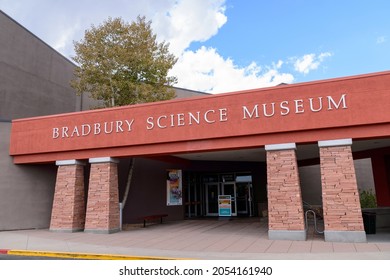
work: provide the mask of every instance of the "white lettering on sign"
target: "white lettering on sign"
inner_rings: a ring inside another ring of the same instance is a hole
[[[291,113],[299,114],[303,114],[308,111],[313,112],[319,112],[324,110],[331,111],[329,110],[347,109],[347,102],[346,98],[347,94],[343,94],[337,98],[330,96],[313,98],[303,99],[298,99],[290,101],[285,100],[278,103],[272,102],[273,103],[256,104],[251,107],[247,106],[242,106],[243,120],[260,118],[261,116],[268,117],[272,117],[277,114],[282,116],[286,116]],[[326,101],[324,102],[324,98]]]
[[[302,100],[294,100],[295,104],[295,113],[298,114],[306,112],[304,110],[304,106],[303,102],[305,102],[301,99]]]
[[[100,123],[95,123],[94,126],[94,135],[99,135],[101,131],[101,130],[100,126],[101,127]]]
[[[227,114],[227,108],[221,108],[223,109],[219,109],[219,115],[220,117],[219,122],[224,122],[228,121]]]
[[[162,115],[155,117],[151,116],[146,119],[146,129],[151,130],[155,128],[164,129],[168,127],[179,127],[196,124],[199,125],[203,123],[208,124],[213,124],[217,122],[224,122],[228,121],[228,112],[227,108],[222,108],[218,109],[210,109],[203,112],[199,111],[195,112],[191,112],[181,113],[166,115]]]
[[[69,137],[68,133],[69,129],[68,127],[62,127],[62,138]]]
[[[340,99],[337,105],[332,96],[327,96],[328,104],[328,110],[339,109],[339,108],[342,104],[342,109],[347,109],[346,100],[346,94],[343,94]],[[332,104],[335,107],[333,108],[332,109]]]
[[[59,137],[59,128],[53,128],[53,131],[52,138],[55,139]]]
[[[147,116],[145,120],[146,130],[178,128],[189,126],[212,125],[216,125],[217,123],[228,122],[230,119],[228,115],[229,110],[238,110],[234,116],[240,115],[240,110],[242,110],[241,120],[246,120],[262,118],[272,118],[276,116],[291,116],[291,114],[303,114],[314,113],[348,109],[347,102],[347,93],[344,94],[304,98],[265,103],[237,106],[235,105],[231,108],[208,108],[203,110],[187,112],[166,113]],[[85,123],[78,125],[56,127],[52,128],[52,139],[76,138],[81,137],[105,135],[131,133],[135,122],[134,118],[128,119],[105,121],[90,123]]]
[[[314,102],[313,103],[314,98],[309,98],[310,108],[311,111],[313,112],[317,112],[321,111],[323,107],[322,102],[322,97],[319,97],[318,100],[318,105],[317,107],[319,108],[314,108],[313,104]]]
[[[80,135],[78,129],[78,128],[79,127],[75,126],[71,135],[69,136],[72,137],[76,136],[79,137]]]
[[[192,125],[193,123],[193,121],[197,124],[199,125],[200,123],[200,113],[199,111],[195,113],[197,115],[192,114],[194,113],[189,112],[188,117],[189,115],[189,125]]]
[[[283,116],[288,115],[290,112],[290,108],[288,106],[288,101],[283,101],[280,103],[280,107],[281,111],[280,114]]]
[[[106,122],[87,124],[83,124],[74,126],[70,126],[56,127],[52,129],[52,139],[63,138],[68,138],[85,137],[91,135],[110,134],[114,133],[118,133],[131,132],[132,130],[132,126],[135,120],[134,119],[127,120],[121,120]]]
[[[271,109],[269,113],[267,113],[267,104],[263,104],[263,106],[264,116],[269,117],[270,117],[274,116],[275,112],[275,103],[271,103]]]
[[[125,120],[125,121],[127,125],[127,132],[130,132],[131,130],[131,128],[134,122],[134,119],[129,120],[131,121],[127,120]]]
[[[82,125],[81,126],[81,132],[82,130],[81,134],[82,136],[86,136],[90,134],[91,130],[91,126],[88,124],[84,124]]]

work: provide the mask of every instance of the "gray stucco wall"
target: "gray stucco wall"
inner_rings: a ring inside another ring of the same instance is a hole
[[[199,96],[204,96],[211,95],[207,93],[203,93],[198,91],[189,90],[181,88],[175,88],[176,98],[185,98]]]
[[[301,184],[302,196],[303,201],[307,202],[311,205],[322,205],[322,191],[321,182],[320,165],[314,165],[310,166],[299,167],[299,171]],[[372,168],[371,159],[367,158],[365,159],[354,160],[354,163],[357,183],[359,190],[366,190],[370,189],[375,192],[373,175]]]
[[[375,186],[372,168],[371,158],[366,158],[364,159],[354,160],[354,164],[355,168],[357,183],[359,190],[370,190],[374,192],[375,194]]]
[[[89,98],[87,93],[80,97],[76,95],[74,90],[70,87],[70,82],[73,77],[73,72],[75,65],[69,60],[57,52],[44,42],[27,30],[5,14],[0,11],[0,119],[13,119],[46,115],[71,112],[89,109],[97,103]]]
[[[322,205],[322,191],[321,182],[320,165],[309,166],[299,167],[299,174],[300,178],[301,186],[302,197],[303,201],[311,205]]]
[[[129,191],[128,200],[124,209],[123,216],[123,223],[131,223],[140,222],[139,218],[146,215],[159,214],[168,214],[167,220],[179,220],[184,218],[184,206],[166,206],[166,183],[167,169],[174,169],[178,167],[178,165],[144,158],[136,158],[133,176],[131,186]],[[121,193],[123,193],[127,178],[129,162],[129,160],[121,159],[122,165],[119,174],[119,182]]]
[[[0,122],[0,210],[0,230],[26,229],[31,228],[48,228],[50,221],[51,210],[54,193],[54,187],[57,167],[54,165],[13,165],[12,158],[8,155],[9,143],[9,136],[11,127],[11,123]]]
[[[6,15],[0,11],[0,210],[0,230],[24,229],[29,228],[44,228],[49,226],[54,189],[56,170],[56,165],[14,165],[9,154],[9,147],[11,123],[4,120],[53,114],[80,110],[81,98],[76,96],[69,83],[73,73],[74,65],[68,60]]]
[[[42,41],[0,11],[0,117],[6,119],[11,119],[44,115],[75,111],[76,101],[76,97],[73,90],[69,84],[73,74],[73,64]]]

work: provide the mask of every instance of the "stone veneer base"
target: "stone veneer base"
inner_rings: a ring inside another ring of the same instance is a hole
[[[120,225],[119,214],[119,204],[118,181],[117,163],[112,162],[112,158],[105,158],[96,160],[96,163],[91,163],[88,197],[85,224],[85,232],[94,233],[111,233],[119,231]],[[102,160],[106,160],[109,159],[109,162],[101,162]]]
[[[66,161],[57,161],[58,168],[57,172],[54,196],[50,224],[50,230],[69,232],[73,232],[83,230],[85,222],[85,203],[84,199],[85,195],[84,182],[84,166],[79,161],[73,160]]]
[[[307,235],[306,230],[269,230],[268,233],[268,238],[271,240],[284,240],[301,241],[305,241],[307,237]]]
[[[325,230],[324,233],[326,242],[367,242],[366,235],[365,231],[337,231]]]
[[[120,230],[119,228],[115,228],[113,229],[85,229],[84,232],[86,233],[103,234],[109,234],[119,232]]]
[[[76,229],[62,229],[50,228],[50,230],[51,232],[66,233],[80,232],[84,231],[84,228]]]

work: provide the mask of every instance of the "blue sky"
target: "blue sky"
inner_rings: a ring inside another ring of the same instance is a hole
[[[355,1],[349,0],[310,0],[142,0],[113,0],[109,1],[89,0],[17,0],[0,0],[0,9],[6,13],[65,56],[70,58],[73,54],[73,42],[81,39],[85,30],[93,24],[98,25],[109,17],[121,17],[127,21],[132,21],[139,15],[144,15],[153,22],[152,26],[159,39],[170,43],[171,51],[180,59],[170,73],[179,79],[177,86],[190,89],[216,93],[272,86],[282,83],[295,83],[390,70],[390,0]]]
[[[291,0],[261,1],[252,0],[244,1],[235,0],[226,2],[226,14],[228,21],[219,31],[217,35],[211,38],[203,45],[216,47],[221,55],[225,57],[233,57],[238,65],[246,65],[253,60],[262,65],[269,65],[272,61],[287,60],[291,57],[299,57],[306,54],[328,52],[332,55],[325,60],[317,70],[305,75],[296,76],[301,80],[308,80],[357,74],[385,70],[389,70],[390,60],[390,1],[334,1],[330,0],[324,1]],[[198,48],[200,43],[194,43],[193,47]]]

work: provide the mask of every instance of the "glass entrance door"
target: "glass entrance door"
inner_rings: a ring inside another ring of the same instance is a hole
[[[239,182],[241,183],[236,183],[237,195],[236,199],[237,201],[237,213],[240,215],[246,215],[253,216],[253,208],[252,195],[253,197],[252,190],[252,184],[248,182]]]
[[[215,183],[210,183],[206,184],[206,214],[209,216],[218,216],[219,211],[218,206],[218,196],[221,195],[230,195],[231,197],[231,204],[232,216],[237,216],[237,212],[236,189],[236,185],[233,181],[228,183],[221,183],[223,184]],[[221,188],[218,187],[221,185]]]
[[[237,216],[237,210],[236,191],[236,186],[235,182],[225,182],[227,183],[222,183],[222,195],[230,195],[231,197],[231,210],[232,216]]]
[[[253,204],[252,181],[252,176],[250,172],[242,172],[240,173],[234,173],[212,174],[204,175],[201,179],[204,187],[201,195],[204,199],[202,201],[202,210],[205,215],[210,216],[218,216],[219,214],[218,195],[231,195],[231,212],[233,217],[238,215],[245,216],[253,216]]]
[[[219,183],[210,183],[206,184],[206,215],[211,216],[218,216],[218,203],[219,187]]]

